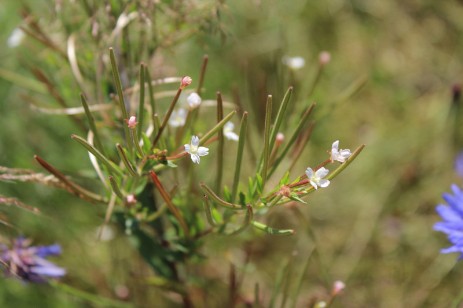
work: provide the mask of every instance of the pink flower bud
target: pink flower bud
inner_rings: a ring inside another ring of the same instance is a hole
[[[192,78],[188,76],[184,76],[181,81],[180,89],[182,89],[182,90],[192,83]]]
[[[278,134],[277,132],[276,138],[276,142],[280,144],[283,142],[285,137],[283,133],[279,132]]]
[[[331,59],[331,56],[329,52],[325,51],[324,51],[319,54],[319,61],[320,65],[324,66],[325,65],[329,63]]]
[[[134,128],[135,128],[138,123],[136,120],[136,116],[131,116],[127,121],[127,123],[128,127],[133,129]]]
[[[130,205],[135,205],[137,202],[137,200],[133,194],[128,195],[126,197],[126,201],[127,205],[132,206]]]
[[[339,280],[334,282],[332,290],[332,295],[335,296],[339,294],[345,287],[345,283]]]

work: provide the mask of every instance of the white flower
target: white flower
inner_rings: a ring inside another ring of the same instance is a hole
[[[186,152],[190,154],[193,163],[199,164],[200,162],[200,156],[204,156],[209,154],[209,149],[205,147],[199,146],[199,138],[196,136],[192,136],[190,144],[186,144],[184,145],[185,149]]]
[[[318,187],[326,187],[330,184],[330,180],[323,179],[329,172],[329,170],[323,167],[322,167],[315,172],[310,168],[307,168],[305,172],[310,183],[315,189],[318,189]]]
[[[197,108],[201,103],[201,98],[197,93],[193,92],[187,98],[187,102],[191,109]]]
[[[231,122],[227,122],[224,126],[223,131],[225,137],[229,140],[237,141],[239,140],[239,136],[235,133],[233,132],[234,126],[235,125]]]
[[[282,60],[284,64],[288,66],[290,69],[297,70],[303,68],[305,65],[305,59],[301,57],[292,57],[285,56]]]
[[[20,45],[25,35],[24,31],[19,28],[15,28],[10,35],[7,41],[7,46],[10,48],[14,48]]]
[[[339,140],[335,140],[337,141],[333,142],[331,152],[331,162],[337,161],[342,163],[346,161],[351,155],[351,151],[348,149],[344,149],[338,150],[339,144]]]
[[[184,125],[186,120],[187,113],[185,109],[181,108],[176,111],[174,110],[171,115],[168,122],[170,126],[175,127],[180,127]]]

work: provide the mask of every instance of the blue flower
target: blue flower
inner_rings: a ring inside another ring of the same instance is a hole
[[[6,274],[10,276],[14,276],[24,281],[35,282],[46,282],[46,278],[58,278],[63,276],[66,274],[66,270],[44,259],[49,256],[61,254],[61,247],[57,244],[46,246],[30,246],[31,240],[19,236],[13,243],[13,247],[10,249],[4,244],[0,244],[0,262],[3,267]]]
[[[441,253],[447,253],[460,252],[460,259],[463,259],[463,191],[455,184],[451,186],[453,193],[453,195],[449,193],[444,193],[443,196],[448,205],[437,205],[436,210],[443,220],[442,222],[437,222],[434,226],[434,230],[446,233],[450,242],[453,244],[452,246],[441,250]]]

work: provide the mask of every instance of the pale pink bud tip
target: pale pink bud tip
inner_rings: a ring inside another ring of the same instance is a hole
[[[283,133],[279,132],[279,134],[278,132],[276,136],[276,140],[278,143],[282,143],[283,142],[285,137]]]
[[[333,295],[338,295],[345,287],[345,283],[339,280],[334,282],[332,292]]]
[[[325,65],[329,63],[331,59],[331,56],[329,52],[325,51],[324,51],[319,54],[319,62],[321,65]]]
[[[133,205],[137,203],[137,200],[133,194],[131,194],[126,197],[126,201],[128,205]]]
[[[136,120],[136,117],[135,116],[131,116],[129,119],[128,121],[127,119],[127,124],[129,128],[135,128],[138,123]]]
[[[188,76],[184,76],[181,81],[180,89],[183,89],[192,83],[192,78]]]

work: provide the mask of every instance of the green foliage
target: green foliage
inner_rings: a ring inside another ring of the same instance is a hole
[[[316,306],[321,300],[338,307],[377,306],[459,306],[461,266],[454,266],[454,256],[438,256],[444,244],[432,230],[434,207],[443,191],[455,180],[450,163],[461,146],[458,100],[451,105],[448,89],[461,75],[460,7],[455,3],[327,2],[185,1],[108,1],[106,7],[97,1],[79,1],[5,1],[0,16],[6,22],[0,37],[5,43],[14,28],[20,26],[28,33],[18,47],[1,49],[0,88],[4,129],[0,131],[0,167],[1,192],[2,242],[21,233],[36,239],[36,243],[57,242],[63,244],[63,256],[54,260],[69,270],[67,278],[58,284],[20,287],[14,280],[4,280],[0,300],[3,305],[60,307],[107,306],[203,306]],[[190,111],[183,129],[168,126],[171,112],[186,105],[184,96],[194,90],[204,99],[200,108]],[[303,174],[306,168],[329,167],[330,188],[314,190]],[[197,166],[181,146],[190,142],[191,135],[200,136],[200,145],[211,149]],[[328,162],[330,145],[337,138],[354,153],[344,164]],[[220,135],[227,121],[240,121],[237,145]],[[281,59],[298,54],[307,61],[300,70],[288,68]],[[341,297],[330,296],[331,284],[341,278],[348,286]],[[101,225],[113,229],[111,241],[97,240],[95,229]],[[183,75],[193,76],[193,85],[181,91],[177,88]],[[322,50],[330,50],[333,61],[324,64],[316,58]],[[139,125],[130,130],[125,120],[136,114]],[[223,148],[223,162],[215,163],[219,142]],[[275,139],[279,131],[286,135],[280,145]],[[355,164],[350,164],[362,150],[364,142],[368,145]],[[220,89],[223,102],[217,104],[216,91]],[[127,202],[133,194],[136,203]]]

